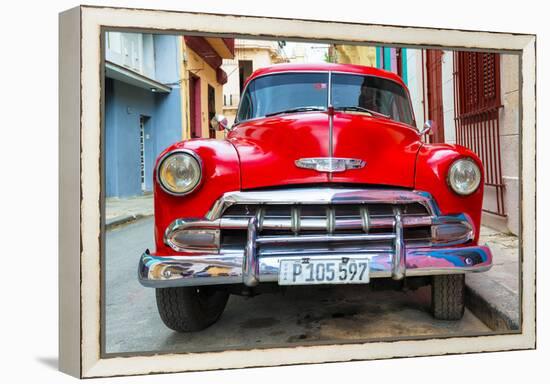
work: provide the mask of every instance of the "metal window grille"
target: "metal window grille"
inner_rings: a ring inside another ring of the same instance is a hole
[[[499,55],[494,53],[468,52],[454,52],[453,72],[455,96],[455,123],[457,143],[469,148],[477,154],[483,163],[485,176],[485,184],[487,191],[493,190],[496,196],[496,208],[484,208],[485,211],[502,216],[506,216],[504,205],[504,186],[502,175],[500,144],[499,109],[501,109]]]

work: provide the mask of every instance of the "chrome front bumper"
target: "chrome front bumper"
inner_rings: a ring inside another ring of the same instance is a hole
[[[419,191],[319,188],[315,189],[294,189],[271,191],[231,192],[226,194],[215,203],[204,219],[176,219],[166,230],[165,243],[176,252],[186,252],[187,256],[152,255],[147,251],[141,256],[138,273],[141,284],[150,287],[197,286],[201,285],[242,284],[253,286],[265,282],[278,282],[280,260],[294,260],[306,263],[311,259],[342,259],[369,258],[370,277],[400,280],[407,276],[418,276],[487,271],[492,265],[491,251],[485,246],[472,245],[473,234],[472,223],[465,215],[442,215],[435,201],[428,193]],[[202,237],[211,236],[213,246],[200,248],[189,246],[184,249],[173,243],[174,235],[196,230],[192,236]],[[224,247],[220,242],[220,233],[225,230],[246,231],[246,244],[241,248]],[[427,243],[407,243],[405,231],[426,226],[431,229],[432,236]],[[320,203],[328,208],[325,218],[302,216],[300,209]],[[361,213],[356,217],[340,217],[334,209],[340,204],[357,206]],[[233,205],[261,207],[247,216],[224,215]],[[269,216],[262,207],[285,206],[290,205],[289,217]],[[368,211],[377,204],[390,205],[391,215],[382,217]],[[402,208],[408,204],[421,204],[423,214],[410,214]],[[287,235],[279,233],[269,235],[272,230],[283,231]]]
[[[404,270],[400,276],[395,276],[395,271],[399,270],[398,261],[391,253],[364,253],[360,255],[341,255],[293,256],[245,257],[244,253],[232,253],[215,255],[193,256],[172,256],[166,257],[150,255],[147,251],[141,256],[138,273],[140,283],[147,287],[162,288],[166,287],[212,285],[225,284],[244,284],[250,286],[265,282],[278,282],[280,259],[306,261],[309,257],[334,259],[339,257],[351,259],[358,257],[370,259],[370,278],[402,278],[406,276],[421,276],[485,271],[491,268],[492,257],[489,248],[485,246],[470,246],[468,247],[440,248],[420,248],[404,250]]]

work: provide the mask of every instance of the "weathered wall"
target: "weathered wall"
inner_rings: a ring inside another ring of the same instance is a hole
[[[501,86],[501,100],[503,107],[499,112],[500,136],[503,181],[505,185],[504,200],[507,215],[506,226],[509,231],[517,235],[519,232],[519,150],[520,146],[519,137],[519,56],[515,55],[506,55],[502,54],[500,58]]]
[[[337,53],[337,62],[339,63],[356,64],[375,67],[376,65],[376,47],[371,47],[352,45],[335,45],[334,47]]]
[[[183,48],[182,54],[187,60],[181,60],[181,72],[183,78],[181,84],[181,103],[183,112],[182,117],[182,137],[188,140],[191,136],[190,132],[189,109],[189,72],[200,78],[201,90],[201,137],[209,138],[208,103],[208,84],[215,88],[215,108],[217,114],[222,114],[223,110],[223,95],[222,86],[217,82],[216,71],[209,65],[196,53],[191,49],[185,45],[183,38],[179,36],[180,44]],[[216,132],[216,138],[223,139],[225,133],[221,132]]]
[[[223,87],[223,93],[227,100],[227,105],[223,105],[223,114],[228,120],[229,127],[233,125],[236,115],[239,96],[239,76],[238,59],[224,59],[223,63],[222,68],[228,75],[228,79],[227,83]],[[230,95],[234,95],[233,105],[230,104]],[[236,56],[239,55],[239,51],[236,51]]]
[[[140,168],[140,147],[139,143],[140,123],[140,115],[149,116],[153,125],[155,120],[154,111],[154,95],[149,91],[115,80],[109,80],[106,87],[107,96],[106,115],[106,168],[107,172],[106,185],[106,192],[107,196],[125,197],[139,195],[141,191]],[[153,166],[146,159],[146,167]]]
[[[489,213],[483,213],[483,223],[498,230],[518,234],[519,228],[519,197],[518,193],[519,157],[519,60],[517,55],[501,54],[500,59],[501,100],[503,107],[499,110],[500,142],[500,150],[503,181],[505,185],[504,200],[504,208],[507,216],[503,218]],[[453,69],[453,51],[444,51],[442,66],[443,101],[445,133],[445,142],[456,143],[455,127]],[[483,205],[485,209],[496,211],[497,205],[495,188],[486,185]]]
[[[501,89],[501,101],[503,105],[499,112],[501,158],[503,181],[505,185],[504,200],[505,211],[507,216],[503,218],[487,213],[483,213],[483,223],[498,230],[518,234],[519,228],[519,118],[519,59],[517,55],[500,54]],[[453,63],[454,55],[452,51],[444,51],[442,58],[442,90],[444,117],[444,127],[445,143],[456,143],[456,135],[454,103],[455,94],[453,76]],[[420,50],[408,49],[407,54],[408,71],[407,79],[418,127],[423,126],[423,115],[424,105],[422,95],[424,91],[422,85],[422,54]],[[484,208],[496,211],[496,194],[493,187],[486,187],[484,197]]]
[[[145,183],[147,191],[151,191],[154,162],[159,153],[173,143],[181,140],[181,106],[179,84],[179,75],[177,38],[169,35],[154,35],[155,65],[155,80],[164,83],[171,83],[172,91],[168,94],[154,93],[147,89],[141,88],[116,80],[106,79],[105,88],[105,133],[106,193],[107,197],[124,197],[140,195],[142,191],[140,168],[140,116],[149,117],[145,126]]]
[[[445,142],[455,144],[456,140],[455,114],[454,107],[454,91],[453,64],[454,53],[451,51],[443,51],[442,59],[442,96],[443,102],[444,124],[444,132]]]
[[[420,129],[424,126],[424,99],[422,94],[423,90],[422,61],[422,50],[416,49],[407,49],[407,65],[408,63],[407,81],[416,122],[417,127]]]
[[[240,95],[239,88],[239,61],[252,61],[252,71],[271,65],[282,60],[282,58],[274,47],[276,43],[271,41],[249,40],[236,40],[235,59],[224,59],[222,68],[228,75],[228,81],[223,87],[223,91],[229,104],[229,95],[233,94],[235,101],[233,106],[223,106],[223,113],[226,117],[230,126],[233,124],[236,116],[238,99]]]

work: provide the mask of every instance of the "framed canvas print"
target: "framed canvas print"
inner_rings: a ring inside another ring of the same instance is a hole
[[[535,35],[410,27],[153,10],[81,6],[60,14],[60,370],[82,378],[525,349],[535,348]]]

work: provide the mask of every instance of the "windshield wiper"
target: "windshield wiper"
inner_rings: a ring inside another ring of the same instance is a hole
[[[347,111],[355,111],[368,113],[372,115],[386,118],[390,118],[390,116],[370,109],[358,106],[340,106],[342,107],[337,107],[333,108],[336,110]]]
[[[277,115],[282,114],[299,112],[316,111],[323,111],[326,109],[325,108],[317,106],[306,106],[302,107],[298,107],[280,111],[269,113],[264,116],[268,117]]]

